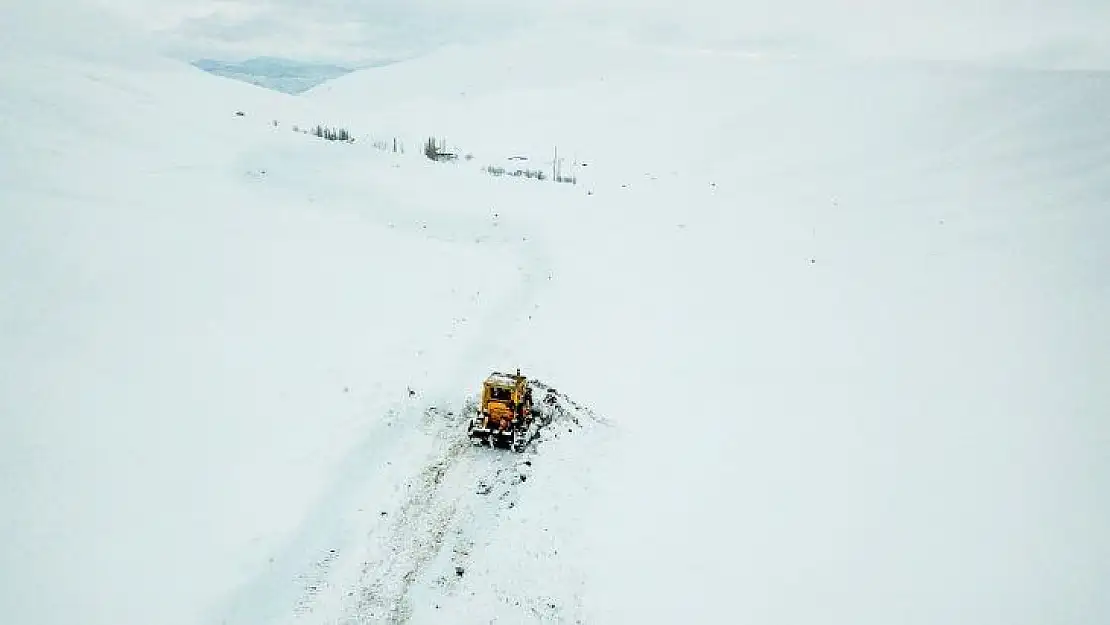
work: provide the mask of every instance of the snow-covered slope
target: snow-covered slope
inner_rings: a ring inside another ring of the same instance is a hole
[[[50,38],[51,23],[36,17],[17,39],[20,55],[0,56],[0,455],[3,459],[0,611],[10,622],[304,624],[362,622],[1092,623],[1110,615],[1101,585],[1110,573],[1108,429],[1110,213],[1110,82],[1104,74],[979,70],[953,65],[830,62],[665,50],[585,39],[552,55],[549,41],[524,39],[456,50],[345,76],[293,99],[156,59],[121,32],[110,49],[88,40]],[[518,367],[560,388],[574,404],[537,447],[520,456],[471,447],[462,440],[466,404],[488,370]],[[484,165],[509,163],[549,171],[556,145],[577,185],[487,174]],[[416,148],[430,134],[473,159],[433,164]],[[318,123],[348,126],[355,143],[327,142],[291,130]],[[371,144],[395,136],[408,150],[394,155]]]

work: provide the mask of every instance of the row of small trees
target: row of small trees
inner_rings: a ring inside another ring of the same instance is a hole
[[[311,132],[314,136],[333,141],[353,142],[353,139],[348,129],[344,128],[336,128],[324,126],[318,124]]]
[[[448,150],[445,140],[428,137],[423,145],[423,153],[429,159],[437,162],[452,161],[458,158],[457,154]],[[489,175],[500,176],[522,177],[542,181],[549,180],[549,175],[542,169],[521,169],[507,170],[503,167],[490,165],[484,169]],[[308,132],[317,137],[332,141],[355,142],[348,129],[341,127],[332,127],[318,124]],[[391,143],[379,140],[373,142],[373,147],[396,153],[404,153],[404,148],[395,137]],[[577,177],[563,175],[559,166],[560,162],[556,151],[555,169],[552,177],[555,182],[577,184]],[[467,160],[471,159],[472,155],[467,155]],[[296,126],[293,130],[300,130]]]
[[[548,175],[543,169],[528,169],[520,168],[509,170],[500,166],[489,165],[483,169],[489,174],[498,177],[507,175],[513,177],[521,177],[543,181],[548,180]],[[457,155],[446,150],[446,143],[443,139],[438,140],[434,137],[428,137],[424,144],[424,155],[432,161],[447,161],[457,159]],[[576,176],[563,175],[560,167],[561,163],[556,149],[555,156],[553,178],[555,182],[577,184]],[[468,154],[467,160],[473,157]]]
[[[434,161],[448,161],[457,159],[457,155],[451,152],[447,151],[445,139],[437,141],[435,137],[428,137],[424,144],[424,153],[427,158]]]

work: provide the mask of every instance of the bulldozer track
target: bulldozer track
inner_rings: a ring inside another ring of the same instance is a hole
[[[519,491],[526,484],[527,468],[540,459],[538,455],[542,428],[537,429],[527,447],[520,453],[474,444],[462,435],[468,408],[474,404],[468,400],[462,409],[443,420],[437,434],[444,442],[406,486],[404,498],[387,530],[365,557],[354,601],[349,610],[347,624],[385,623],[399,625],[409,622],[413,611],[412,588],[420,580],[436,585],[445,593],[451,593],[458,578],[464,574],[469,559],[481,544],[480,536],[493,534],[503,511],[516,505]],[[592,412],[556,392],[558,399],[542,423],[574,427],[584,421],[601,422]],[[536,388],[545,392],[549,387],[541,382]]]
[[[473,559],[495,540],[508,511],[518,505],[534,466],[544,462],[546,446],[572,433],[606,421],[562,393],[552,390],[553,401],[544,407],[549,413],[522,452],[477,445],[465,436],[466,422],[478,403],[471,397],[433,406],[407,398],[389,410],[376,431],[340,471],[346,479],[337,483],[305,522],[296,539],[271,558],[269,571],[238,592],[215,623],[230,625],[337,625],[404,624],[413,620],[414,610],[424,610],[436,600],[462,597]],[[551,386],[534,380],[537,397],[544,397]],[[397,450],[413,448],[421,455],[397,454]],[[508,596],[514,603],[525,598]]]

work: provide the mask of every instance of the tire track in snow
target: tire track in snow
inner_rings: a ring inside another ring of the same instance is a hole
[[[366,557],[355,603],[349,609],[351,623],[406,623],[412,614],[410,595],[413,585],[421,579],[434,559],[441,553],[452,529],[457,528],[459,512],[476,504],[471,499],[476,490],[471,478],[494,467],[507,468],[508,459],[482,455],[464,439],[457,436],[463,423],[455,421],[447,430],[457,435],[409,484],[410,490],[388,532]],[[456,558],[457,566],[466,567]]]
[[[549,410],[550,424],[521,454],[474,445],[459,434],[467,416],[476,406],[476,398],[469,399],[461,410],[438,422],[436,428],[441,447],[408,484],[408,491],[387,532],[377,537],[364,557],[357,593],[341,622],[353,625],[377,624],[404,625],[413,616],[416,586],[426,585],[433,591],[422,598],[434,603],[436,596],[449,597],[456,589],[456,582],[466,574],[468,563],[484,538],[497,536],[504,511],[515,507],[534,462],[542,461],[540,450],[545,442],[558,437],[560,432],[606,423],[587,409],[560,394],[558,404]]]
[[[343,565],[346,554],[353,549],[353,539],[348,528],[353,510],[366,513],[357,518],[372,517],[370,494],[383,491],[389,483],[407,477],[404,469],[381,459],[403,457],[403,450],[411,444],[418,425],[413,407],[404,398],[394,403],[337,465],[334,472],[335,479],[310,508],[298,528],[271,558],[265,570],[236,590],[215,609],[210,621],[220,625],[258,625],[300,621],[313,615],[318,599],[336,591],[334,569]],[[362,528],[371,532],[382,523],[380,519],[374,519]]]

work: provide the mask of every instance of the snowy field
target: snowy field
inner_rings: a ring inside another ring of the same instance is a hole
[[[218,77],[163,55],[145,29],[86,6],[57,21],[46,4],[13,9],[0,24],[0,611],[4,623],[36,625],[328,625],[374,623],[649,623],[1085,625],[1110,621],[1110,247],[1110,72],[988,63],[911,61],[904,54],[831,56],[764,53],[606,35],[519,34],[440,47],[405,62],[350,73],[293,96]],[[564,392],[563,412],[524,454],[470,446],[464,424],[485,375],[517,367]],[[428,136],[444,139],[457,160],[432,163],[420,150]],[[328,141],[302,131],[320,124],[350,130],[354,142]],[[545,171],[546,180],[489,173],[488,166]],[[555,166],[575,184],[551,181]]]

